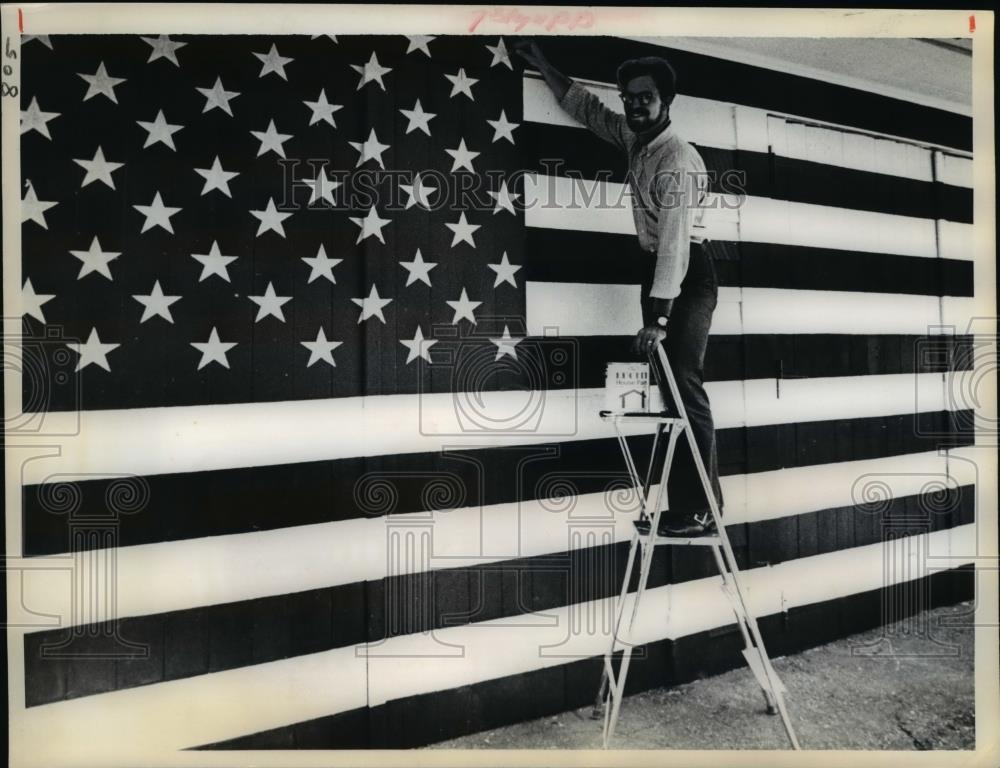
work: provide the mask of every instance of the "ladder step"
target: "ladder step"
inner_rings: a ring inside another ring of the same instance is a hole
[[[655,413],[645,412],[624,412],[603,410],[599,412],[600,419],[609,420],[614,420],[633,423],[654,423],[673,424],[679,426],[683,424],[683,419],[666,412]]]
[[[715,546],[721,544],[721,537],[715,533],[715,535],[696,537],[680,537],[662,536],[658,535],[654,537],[654,545],[689,546]],[[648,538],[648,536],[639,536],[642,538]]]
[[[656,535],[653,542],[654,546],[662,545],[683,546],[713,546],[721,544],[721,538],[718,532],[710,535],[690,537],[684,537]],[[649,521],[635,520],[633,524],[641,540],[646,541],[650,536],[650,525]]]

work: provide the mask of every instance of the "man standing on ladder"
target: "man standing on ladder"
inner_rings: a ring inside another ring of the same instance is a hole
[[[694,147],[678,136],[671,124],[669,109],[676,92],[676,74],[666,58],[646,57],[624,61],[617,69],[617,82],[625,111],[624,115],[605,106],[599,98],[552,66],[534,41],[523,39],[516,41],[515,51],[541,73],[560,106],[573,118],[627,154],[634,219],[640,246],[656,258],[641,287],[643,326],[637,333],[632,349],[638,354],[648,354],[662,341],[720,510],[723,506],[711,405],[703,384],[703,362],[718,291],[714,266],[704,246],[703,204],[709,189],[704,162]],[[680,441],[668,481],[669,511],[661,515],[657,534],[678,537],[713,535],[717,529],[687,442]],[[659,378],[665,405],[672,403],[663,377]]]

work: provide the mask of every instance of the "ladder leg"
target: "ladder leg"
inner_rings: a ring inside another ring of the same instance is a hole
[[[615,605],[615,616],[611,641],[609,648],[605,655],[605,663],[602,669],[601,679],[591,714],[591,719],[598,719],[601,715],[608,690],[608,666],[612,659],[619,634],[627,595],[628,585],[630,581],[637,550],[639,545],[639,537],[637,531],[633,536],[629,551],[627,564],[622,586]]]
[[[689,427],[689,421],[663,344],[659,342],[656,346],[657,356],[675,406],[683,423],[694,463],[719,534],[725,564],[733,576],[732,582],[740,610],[747,620],[747,627],[758,650],[762,668],[769,687],[772,692],[785,729],[793,749],[801,749],[784,703],[781,685],[768,657],[755,617],[750,611],[738,577],[738,566],[725,530],[716,498],[710,482],[695,438]],[[652,370],[657,371],[652,351],[649,356]]]
[[[627,629],[628,643],[624,645],[622,658],[617,675],[612,676],[609,672],[613,664],[613,656],[623,614],[632,567],[635,561],[635,549],[639,541],[638,533],[634,533],[628,568],[619,599],[612,643],[607,655],[598,692],[598,700],[604,707],[604,720],[603,741],[606,749],[612,738],[618,719],[633,648],[631,641],[633,628],[640,602],[647,584],[655,547],[655,534],[662,509],[667,506],[666,495],[666,482],[675,451],[679,431],[675,428],[670,430],[661,481],[658,487],[651,523],[650,535],[642,549],[639,580]],[[643,485],[644,510],[649,510],[650,475],[655,465],[655,450],[663,428],[659,428],[655,439],[646,480]],[[598,706],[596,702],[591,717],[600,716]]]
[[[614,693],[609,686],[608,671],[619,635],[632,571],[639,540],[638,534],[634,532],[623,584],[617,602],[612,640],[606,656],[601,678],[591,715],[592,720],[600,717],[608,696]],[[666,479],[675,451],[677,439],[677,429],[670,429],[663,471],[651,520],[651,532],[655,532],[662,509],[669,502],[663,502],[666,491]],[[655,546],[651,541],[643,548],[638,589],[629,623],[629,635],[637,612],[640,599],[644,591]],[[644,512],[648,512],[651,474],[655,465],[656,452],[664,426],[659,424],[654,439],[646,477],[642,484],[641,507]],[[619,441],[634,481],[638,480],[631,455],[623,435],[619,432]],[[608,727],[607,713],[605,712],[605,732]],[[619,675],[624,676],[624,670],[620,667]]]
[[[743,652],[749,666],[762,690],[764,696],[768,714],[772,715],[779,714],[774,693],[771,688],[770,682],[764,672],[760,649],[754,645],[747,623],[747,617],[741,612],[736,597],[732,591],[732,581],[736,578],[734,574],[727,576],[725,564],[718,546],[713,546],[712,550],[723,582],[722,587],[730,602],[743,638],[745,648]]]
[[[604,747],[607,748],[613,736],[619,717],[627,674],[631,658],[632,649],[629,645],[623,651],[623,655],[616,682],[615,689],[611,695],[611,705],[606,724],[604,740]]]
[[[764,644],[755,616],[749,609],[739,578],[736,576],[738,569],[728,538],[720,526],[720,536],[725,562],[733,576],[732,583],[740,612],[744,618],[746,626],[753,640],[764,677],[768,684],[764,694],[766,698],[769,689],[773,701],[768,699],[769,708],[772,703],[776,706],[793,749],[801,749],[785,705],[783,693],[785,689],[772,665]]]

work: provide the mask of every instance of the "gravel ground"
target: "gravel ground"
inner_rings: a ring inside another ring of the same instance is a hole
[[[802,749],[893,750],[959,750],[975,748],[973,631],[967,625],[971,620],[972,602],[926,611],[923,622],[902,623],[852,636],[791,656],[771,660],[787,689],[786,703]],[[677,687],[655,689],[625,698],[612,748],[622,749],[787,749],[789,745],[779,717],[765,715],[763,696],[747,666]],[[431,745],[430,749],[601,749],[601,721],[590,720],[590,707]],[[929,627],[934,640],[901,631],[916,626]],[[958,626],[944,626],[950,620]]]

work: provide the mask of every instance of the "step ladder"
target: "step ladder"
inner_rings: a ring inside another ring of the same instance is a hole
[[[640,497],[640,516],[632,536],[625,576],[616,604],[614,626],[610,646],[605,656],[602,676],[592,716],[596,719],[603,715],[603,745],[606,750],[613,737],[618,719],[633,647],[632,630],[647,583],[655,546],[707,546],[712,550],[722,581],[722,590],[731,604],[744,641],[743,656],[763,692],[768,714],[779,714],[793,749],[798,750],[800,746],[784,703],[785,688],[771,664],[754,615],[749,608],[745,593],[740,583],[738,566],[721,518],[721,514],[677,388],[676,382],[662,343],[657,343],[655,349],[649,353],[650,370],[660,386],[664,377],[678,414],[662,413],[600,411],[600,417],[614,425],[630,478],[636,488],[643,488]],[[689,538],[657,536],[661,511],[668,507],[667,482],[678,439],[686,438],[710,506],[717,532],[711,535]],[[622,428],[623,424],[654,424],[656,428],[648,468],[644,479],[640,477]],[[632,570],[641,550],[641,559],[638,585],[627,626],[622,628]],[[666,432],[666,455],[654,504],[650,498],[652,474]],[[616,672],[613,656],[620,652],[621,656]]]

